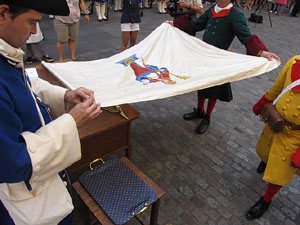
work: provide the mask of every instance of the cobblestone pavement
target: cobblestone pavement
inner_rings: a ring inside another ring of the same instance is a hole
[[[267,186],[260,175],[256,173],[256,167],[260,161],[255,152],[255,146],[263,126],[262,122],[252,112],[252,106],[261,96],[265,92],[270,89],[279,72],[290,57],[299,54],[300,40],[299,36],[300,24],[300,18],[290,18],[286,8],[281,17],[271,14],[273,26],[271,29],[266,9],[261,12],[264,17],[264,24],[249,24],[251,31],[259,36],[270,50],[281,57],[282,65],[276,70],[254,78],[232,83],[234,99],[230,103],[218,102],[212,116],[211,124],[207,132],[202,135],[197,135],[194,131],[198,123],[197,121],[183,121],[182,114],[191,111],[196,105],[196,92],[159,100],[132,104],[141,114],[140,118],[134,122],[132,127],[133,163],[168,193],[161,199],[158,224],[187,225],[199,224],[216,225],[237,225],[241,224],[278,225],[300,225],[300,178],[296,177],[276,195],[269,209],[262,218],[254,221],[246,220],[244,214],[265,191]],[[98,23],[95,14],[92,15],[90,24],[85,25],[82,20],[77,48],[77,60],[90,60],[108,57],[119,52],[121,41],[119,20],[121,13],[110,11],[110,21]],[[169,15],[158,15],[156,8],[144,9],[144,14],[138,38],[139,42],[165,20],[172,19]],[[41,23],[41,27],[46,37],[45,46],[48,54],[57,58],[55,46],[56,38],[52,21],[46,17]],[[236,38],[231,47],[234,52],[245,53],[245,49]],[[251,12],[241,9],[248,19]],[[73,224],[80,224],[80,220],[76,218]],[[146,212],[143,216],[147,219],[150,212]],[[138,224],[132,220],[129,224]],[[201,38],[201,33],[196,35]]]

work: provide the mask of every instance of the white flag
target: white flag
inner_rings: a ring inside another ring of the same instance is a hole
[[[43,65],[67,86],[71,89],[75,89],[79,87],[85,87],[94,90],[96,101],[100,103],[102,107],[159,99],[177,95],[229,82],[236,81],[256,76],[277,68],[281,63],[275,60],[269,61],[264,58],[234,53],[220,49],[205,43],[199,39],[189,35],[166,23],[163,23],[141,42],[129,49],[125,51],[108,58],[93,61],[77,62],[56,63],[52,64],[43,62]]]

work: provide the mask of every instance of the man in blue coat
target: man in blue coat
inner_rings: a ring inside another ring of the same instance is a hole
[[[77,126],[97,116],[101,112],[100,105],[95,102],[94,95],[92,91],[82,87],[72,91],[50,84],[38,78],[30,80],[24,71],[23,58],[23,51],[19,48],[24,45],[31,34],[36,33],[36,25],[42,18],[41,13],[57,15],[69,15],[69,10],[66,0],[0,0],[0,109],[1,113],[0,124],[0,223],[6,225],[17,224],[39,224],[70,224],[73,207],[71,199],[58,173],[80,159],[81,155],[80,143]],[[67,105],[71,106],[71,110],[66,112]]]

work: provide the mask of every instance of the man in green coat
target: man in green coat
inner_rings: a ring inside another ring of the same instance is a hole
[[[271,60],[274,58],[280,61],[280,59],[277,55],[270,53],[262,41],[256,35],[252,35],[248,27],[245,16],[241,12],[234,8],[230,0],[217,0],[215,5],[213,5],[200,16],[194,19],[191,19],[187,16],[177,18],[169,23],[189,34],[194,35],[195,32],[205,30],[203,37],[203,41],[216,47],[226,50],[229,48],[235,36],[239,39],[242,44],[246,47],[248,55],[260,56]],[[230,83],[225,84],[201,90],[198,90],[198,104],[194,111],[183,115],[184,120],[190,120],[200,118],[201,122],[197,127],[196,132],[200,134],[204,133],[210,125],[210,117],[217,101],[217,99],[228,102],[232,100],[232,92]],[[204,110],[205,99],[208,99],[206,113]]]

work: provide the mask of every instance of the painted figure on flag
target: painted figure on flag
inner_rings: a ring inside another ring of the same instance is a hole
[[[140,65],[136,62],[131,63],[130,66],[133,70],[136,76],[136,80],[141,82],[145,85],[149,84],[147,83],[159,82],[163,82],[164,84],[171,85],[176,83],[176,81],[172,80],[171,81],[170,74],[167,68],[163,67],[162,68],[158,68],[157,66],[150,65],[146,65],[142,59],[143,66]]]
[[[180,76],[170,73],[168,69],[164,67],[159,68],[159,67],[151,65],[145,64],[143,58],[140,59],[136,57],[136,54],[133,55],[117,63],[124,65],[125,67],[129,65],[133,70],[135,74],[136,78],[137,81],[141,82],[145,85],[149,84],[150,83],[161,82],[168,85],[172,85],[176,84],[176,81],[172,80],[169,75],[172,75],[182,79],[186,79],[190,77],[185,76],[185,77]],[[138,61],[142,61],[139,65]]]

